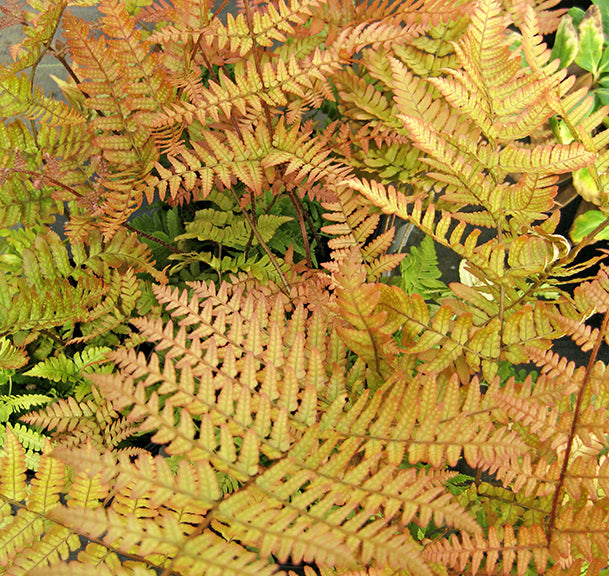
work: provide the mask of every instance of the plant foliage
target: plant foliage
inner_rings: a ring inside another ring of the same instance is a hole
[[[561,13],[549,2],[432,0],[389,2],[242,0],[236,13],[221,16],[221,7],[196,0],[165,2],[30,0],[24,5],[11,0],[1,5],[0,27],[21,26],[24,39],[11,48],[12,62],[0,65],[0,382],[0,443],[0,575],[269,576],[297,567],[324,575],[601,574],[609,562],[609,378],[602,358],[609,339],[609,275],[602,252],[590,262],[575,260],[593,234],[570,242],[558,233],[558,176],[586,173],[602,192],[609,137],[602,123],[607,111],[560,66],[564,53],[547,49],[541,35],[556,29]],[[41,59],[50,56],[62,63],[70,79],[57,81],[65,98],[48,97],[35,85]],[[391,216],[421,230],[425,239],[406,254],[393,253],[394,229],[382,225]],[[435,247],[442,244],[461,259],[461,282],[444,282]],[[595,13],[578,26],[586,54],[599,49]],[[568,336],[588,361],[570,361],[553,350],[555,340]],[[95,27],[76,16],[76,5],[96,6],[101,16]],[[590,276],[569,293],[562,281],[584,270]],[[68,217],[62,236],[50,228],[59,214]]]

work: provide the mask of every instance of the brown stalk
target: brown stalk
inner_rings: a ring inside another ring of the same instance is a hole
[[[546,532],[548,546],[551,542],[555,531],[559,504],[561,499],[568,468],[570,456],[573,448],[573,444],[579,421],[585,392],[591,378],[592,373],[598,354],[599,349],[605,336],[609,323],[609,310],[606,312],[587,366],[585,376],[578,392],[570,429],[561,469],[558,481],[552,502],[551,510]]]
[[[256,224],[247,210],[243,209],[243,213],[253,233],[269,258],[272,264],[279,276],[281,283],[286,294],[289,294],[290,287],[281,269],[277,260],[257,229]],[[238,205],[239,203],[239,199],[234,189],[231,186],[231,191]]]

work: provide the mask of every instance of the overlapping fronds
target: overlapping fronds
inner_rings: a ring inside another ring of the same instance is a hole
[[[608,564],[608,371],[600,352],[609,340],[609,275],[604,267],[570,294],[560,283],[595,262],[572,264],[579,250],[558,233],[558,175],[590,176],[601,200],[608,158],[603,109],[592,113],[595,99],[553,64],[539,34],[554,22],[549,2],[452,1],[241,0],[236,13],[221,17],[212,3],[190,0],[160,1],[152,7],[102,0],[97,29],[72,14],[64,1],[31,2],[32,11],[12,4],[1,9],[0,26],[22,24],[26,38],[11,50],[15,62],[0,69],[0,226],[23,226],[0,233],[0,384],[10,392],[0,398],[0,446],[0,574],[83,575],[267,576],[303,563],[327,576],[432,576],[446,573],[593,574]],[[407,272],[421,283],[389,276],[404,256],[391,253],[396,219],[425,237]],[[33,81],[45,54],[61,61],[71,79],[57,81],[67,100],[61,105],[39,92]],[[442,278],[430,250],[434,242],[461,257],[458,280]],[[586,366],[571,362],[551,348],[565,334],[591,356]],[[126,221],[145,199],[159,211],[145,223]],[[68,212],[67,241],[46,227]],[[564,130],[555,142],[547,125],[554,115]],[[61,21],[66,45],[55,39]],[[50,393],[28,395],[37,385]]]
[[[38,363],[24,374],[54,382],[58,382],[70,386],[74,386],[74,397],[79,401],[88,396],[91,390],[90,384],[86,379],[87,375],[93,372],[110,372],[113,368],[105,362],[105,354],[110,351],[110,347],[96,346],[90,346],[70,357],[61,352],[57,357],[48,358]],[[104,322],[104,328],[111,330]],[[92,338],[89,332],[87,337]],[[102,333],[98,328],[98,333]]]
[[[6,71],[0,70],[0,92],[0,114],[7,117],[12,116],[21,116],[27,119],[43,121],[50,126],[80,124],[85,122],[84,116],[61,101],[46,97],[37,88],[33,89],[26,73],[22,73],[18,75],[9,75]]]
[[[362,265],[345,259],[336,274],[336,302],[321,292],[308,303],[297,297],[295,306],[276,291],[195,284],[187,291],[160,287],[155,292],[171,316],[171,320],[143,319],[134,322],[156,349],[148,357],[129,349],[111,354],[120,372],[92,377],[110,404],[109,421],[125,412],[124,433],[145,432],[179,463],[175,472],[162,456],[140,455],[134,462],[83,446],[54,453],[74,467],[77,479],[106,487],[84,507],[57,506],[48,516],[70,530],[97,540],[79,560],[84,569],[91,555],[129,554],[143,569],[170,569],[181,574],[204,574],[219,567],[227,573],[272,570],[267,559],[315,562],[345,570],[360,563],[433,574],[431,563],[443,562],[456,568],[499,565],[523,574],[531,558],[541,573],[557,558],[569,566],[576,556],[599,560],[599,550],[584,546],[584,536],[591,528],[597,546],[607,534],[600,496],[609,479],[602,441],[609,422],[590,394],[577,406],[581,414],[573,435],[570,396],[586,383],[573,375],[562,378],[559,390],[551,372],[518,385],[512,378],[504,387],[497,376],[486,390],[477,378],[460,383],[456,373],[448,379],[432,368],[414,377],[400,355],[417,347],[416,321],[384,314],[399,292],[379,284],[366,284]],[[473,493],[469,490],[456,499],[447,488],[455,473],[441,470],[445,465],[456,466],[461,460],[502,480],[504,488],[483,482],[476,497],[490,525],[483,531],[468,509]],[[57,403],[27,420],[68,431],[70,419],[87,420],[66,403]],[[458,534],[424,545],[413,540],[406,526],[426,527],[430,522],[451,527]],[[514,503],[531,513],[493,518],[494,506],[519,494]],[[340,339],[357,355],[352,367]],[[556,519],[550,533],[542,522],[550,514]],[[100,418],[101,404],[94,405],[88,418]],[[48,564],[66,571],[65,563],[54,557]],[[569,456],[566,473],[561,474],[562,459]],[[599,366],[595,391],[605,374]],[[427,313],[425,302],[419,302],[419,316]],[[451,331],[435,325],[438,337]],[[101,505],[107,493],[114,494],[109,504]],[[439,346],[437,356],[445,355],[445,346]],[[221,488],[229,477],[230,492]],[[435,350],[429,341],[421,350]],[[473,348],[474,337],[464,345]]]
[[[425,525],[431,520],[477,535],[480,528],[443,487],[452,473],[400,468],[406,442],[411,443],[410,460],[441,464],[444,452],[454,464],[464,448],[472,464],[520,451],[513,432],[487,438],[490,428],[477,429],[475,396],[467,395],[473,418],[471,432],[462,442],[457,436],[466,424],[455,403],[446,403],[444,426],[439,427],[431,406],[438,400],[430,385],[420,404],[414,402],[424,381],[395,378],[372,394],[365,392],[346,405],[344,382],[345,354],[328,322],[327,306],[299,304],[289,315],[281,294],[271,298],[259,293],[194,284],[189,292],[158,288],[157,296],[173,317],[168,323],[143,319],[136,324],[157,349],[149,358],[128,349],[111,355],[122,373],[92,377],[116,410],[128,410],[128,419],[139,431],[153,433],[152,441],[166,445],[167,453],[182,458],[175,481],[161,458],[140,457],[134,466],[125,460],[100,462],[85,450],[63,452],[68,461],[78,460],[77,470],[92,481],[108,483],[114,495],[111,507],[87,511],[68,506],[55,510],[51,516],[102,542],[113,551],[147,557],[143,565],[174,568],[183,574],[194,574],[218,565],[229,572],[237,554],[246,573],[255,558],[244,553],[243,547],[255,547],[258,558],[302,559],[347,566],[355,562],[375,562],[432,574],[407,530],[398,535],[395,528],[415,521]],[[65,428],[75,407],[55,405],[34,419]],[[139,519],[128,537],[117,540],[111,536],[128,513]],[[234,492],[223,495],[218,484],[219,475],[228,475],[236,481]],[[498,448],[492,454],[481,447],[490,443]],[[437,434],[437,447],[431,451],[429,440]],[[454,380],[450,395],[458,394],[458,384]],[[178,502],[172,494],[179,490],[184,495]],[[155,554],[146,553],[153,541]]]
[[[88,443],[103,448],[115,448],[126,438],[134,434],[135,428],[128,422],[119,416],[108,401],[98,392],[96,388],[92,386],[91,392],[86,399],[77,401],[72,396],[65,400],[61,399],[51,403],[41,410],[22,416],[21,420],[29,425],[38,426],[49,431],[53,439],[67,445],[78,445]]]
[[[108,236],[114,235],[119,226],[139,205],[141,198],[133,197],[133,184],[151,170],[158,156],[151,130],[152,116],[166,102],[171,99],[172,89],[167,82],[148,41],[142,39],[142,31],[135,28],[135,22],[121,3],[110,0],[101,4],[103,35],[94,39],[87,23],[68,14],[65,19],[65,36],[71,55],[78,67],[79,88],[87,96],[84,103],[92,115],[90,127],[94,136],[91,143],[95,150],[100,152],[107,164],[107,173],[102,184],[105,190],[104,218],[106,222],[105,231]]]
[[[336,193],[337,200],[333,202],[327,202],[323,204],[324,208],[331,211],[324,214],[325,219],[336,223],[324,226],[323,231],[333,236],[328,242],[328,246],[333,252],[333,262],[327,263],[326,268],[336,271],[336,263],[348,256],[355,250],[359,252],[361,260],[366,265],[369,278],[376,279],[399,264],[404,255],[386,253],[394,237],[394,230],[391,229],[370,239],[380,223],[380,214],[373,212],[369,203],[362,196],[355,194],[348,187],[344,187]]]
[[[317,138],[311,136],[310,131],[302,131],[298,124],[288,127],[281,122],[275,127],[272,138],[264,122],[256,127],[244,127],[240,129],[240,138],[231,133],[207,132],[205,141],[192,141],[190,150],[182,149],[178,154],[169,156],[170,168],[166,168],[157,163],[156,170],[159,176],[151,175],[140,188],[150,201],[156,192],[163,198],[169,193],[170,201],[176,203],[206,198],[216,183],[227,188],[234,186],[237,180],[243,183],[252,194],[260,195],[264,189],[270,189],[280,177],[277,169],[283,169],[281,174],[282,184],[290,189],[296,189],[301,197],[307,194],[312,198],[330,196],[321,192],[326,188],[331,188],[349,174],[349,169],[341,163],[328,158],[329,152]]]
[[[0,341],[0,369],[14,369],[22,367],[23,365],[27,363],[27,355],[24,349],[15,347],[7,338],[2,338]]]
[[[54,213],[61,212],[60,204],[52,196],[53,188],[42,182],[36,183],[24,176],[23,170],[33,171],[37,169],[41,161],[42,154],[38,147],[35,139],[20,120],[5,124],[0,124],[0,223],[4,229],[19,224],[31,226],[38,224],[52,222]]]
[[[147,247],[138,241],[134,234],[120,233],[107,243],[103,241],[101,234],[91,235],[88,246],[83,243],[71,244],[69,253],[67,243],[50,229],[31,229],[10,231],[4,235],[2,250],[3,260],[0,266],[0,330],[5,336],[26,330],[26,343],[32,340],[39,331],[72,323],[84,322],[82,331],[90,336],[107,331],[114,318],[113,328],[131,314],[141,293],[140,282],[133,272],[147,272],[163,282],[166,277],[151,264]]]
[[[15,24],[21,24],[24,36],[21,42],[11,46],[10,53],[13,61],[0,75],[5,78],[7,74],[15,74],[29,67],[36,67],[49,48],[49,44],[56,32],[67,4],[64,0],[52,0],[44,3],[34,2],[28,2],[28,6],[8,3],[7,9],[3,11],[3,15],[11,14]]]

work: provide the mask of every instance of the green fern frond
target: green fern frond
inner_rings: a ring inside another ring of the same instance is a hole
[[[37,467],[40,454],[45,444],[46,438],[40,431],[15,421],[18,415],[44,405],[52,401],[52,398],[41,394],[23,394],[21,395],[0,395],[0,447],[2,447],[6,441],[5,425],[11,420],[10,429],[15,438],[17,438],[25,450],[25,459],[27,468],[34,471]]]
[[[0,81],[0,112],[4,117],[23,116],[30,120],[38,120],[52,126],[75,124],[83,124],[86,119],[82,114],[62,101],[44,96],[37,88],[33,90],[28,77],[25,73],[18,75],[9,75],[4,71],[0,69],[0,77],[5,76]]]
[[[426,300],[437,300],[449,292],[448,288],[440,279],[442,274],[438,266],[438,261],[435,248],[432,239],[426,235],[418,246],[413,246],[406,257],[402,261],[400,265],[400,280],[402,289],[408,294],[417,293],[421,295]]]
[[[80,381],[89,372],[98,371],[96,365],[104,362],[106,354],[112,349],[105,347],[97,347],[93,346],[85,348],[82,352],[77,352],[71,359],[62,353],[58,356],[45,359],[37,364],[25,374],[58,382],[65,382],[75,383]]]
[[[123,313],[119,323],[132,313],[141,292],[138,280],[132,270],[119,274],[117,268],[125,270],[130,266],[139,272],[147,272],[160,281],[166,281],[166,276],[155,268],[145,245],[139,242],[135,234],[117,233],[111,241],[103,242],[101,234],[91,234],[88,245],[83,242],[71,244],[71,263],[66,243],[55,233],[47,229],[12,230],[6,234],[0,261],[0,332],[11,333],[17,325],[22,330],[35,331],[88,319],[93,320],[107,314],[120,299],[119,313]]]
[[[251,231],[246,218],[239,214],[211,208],[197,211],[194,220],[186,225],[186,232],[177,237],[176,241],[194,238],[203,242],[211,242],[231,248],[244,249],[250,241]],[[263,240],[269,242],[279,227],[292,219],[291,217],[271,214],[262,214],[257,218],[256,226]],[[258,243],[255,236],[252,241],[254,245]]]
[[[0,395],[0,422],[7,422],[10,415],[15,413],[27,411],[35,407],[46,404],[52,400],[52,398],[41,394],[25,394],[21,395]]]
[[[75,243],[71,245],[75,266],[86,267],[101,276],[106,267],[119,268],[123,266],[130,266],[137,272],[149,273],[154,279],[162,283],[167,281],[166,276],[154,266],[147,246],[138,240],[137,235],[121,229],[109,241],[105,241],[100,234],[92,233],[86,243],[82,242]]]
[[[52,197],[53,188],[43,182],[36,184],[19,172],[25,163],[25,169],[35,172],[39,171],[41,160],[41,149],[36,141],[26,128],[22,121],[15,120],[9,123],[0,123],[0,223],[5,230],[19,223],[26,226],[51,223],[54,219],[54,215],[63,211],[59,202]]]

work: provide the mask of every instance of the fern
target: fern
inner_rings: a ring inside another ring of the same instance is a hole
[[[10,422],[12,422],[9,428],[21,444],[25,450],[24,456],[26,465],[28,469],[33,470],[37,469],[40,454],[45,444],[45,437],[40,431],[28,426],[26,426],[16,421],[18,416],[33,409],[46,404],[52,401],[51,397],[40,394],[23,394],[21,395],[4,395],[0,396],[0,422],[3,426],[0,430],[0,446],[4,446],[6,441],[6,425]]]
[[[23,349],[15,348],[10,341],[3,337],[0,341],[0,368],[3,370],[11,370],[21,368],[27,361],[27,357],[25,352]]]
[[[52,398],[39,394],[33,395],[15,396],[1,396],[0,399],[2,403],[0,410],[0,417],[4,423],[8,421],[8,417],[14,413],[24,412],[29,410],[33,407],[49,402]]]
[[[8,231],[3,247],[3,261],[0,265],[0,305],[2,312],[0,331],[9,334],[26,331],[25,344],[35,339],[39,331],[67,325],[73,326],[86,319],[90,322],[85,329],[89,334],[100,334],[117,326],[131,314],[141,293],[138,281],[132,271],[118,275],[119,268],[133,266],[138,271],[151,273],[158,279],[165,279],[164,275],[152,266],[145,247],[132,235],[121,233],[105,244],[99,234],[91,235],[88,247],[84,242],[71,244],[71,262],[67,247],[57,234],[47,229],[30,229]],[[110,310],[114,321],[107,316]],[[119,298],[122,303],[117,307]]]
[[[230,222],[232,214],[224,210],[220,211],[211,208],[197,211],[193,221],[187,225],[185,233],[177,237],[177,240],[195,238],[201,242],[213,242],[231,248],[239,248],[244,250],[249,241],[251,232],[244,217],[236,218],[234,222]],[[291,217],[266,214],[261,214],[258,220],[257,228],[262,238],[266,243],[270,241],[278,227],[291,220]]]
[[[216,517],[219,531],[234,541],[228,547],[255,546],[263,557],[272,552],[281,558],[310,558],[313,549],[318,560],[338,561],[338,549],[351,556],[361,554],[358,539],[367,537],[371,553],[385,559],[390,552],[400,566],[425,566],[414,558],[415,548],[406,535],[383,542],[394,530],[383,525],[397,514],[404,520],[421,513],[423,523],[435,513],[443,521],[476,531],[475,525],[455,504],[445,502],[441,512],[434,503],[438,494],[424,492],[446,478],[433,472],[416,474],[396,469],[404,454],[397,437],[385,449],[374,439],[378,434],[398,435],[403,433],[402,416],[396,413],[397,401],[407,390],[396,382],[378,391],[367,411],[368,394],[364,394],[350,409],[328,386],[336,376],[325,375],[314,368],[325,346],[309,348],[315,340],[321,345],[326,338],[322,311],[306,310],[301,304],[299,312],[281,327],[279,301],[265,311],[255,294],[229,295],[226,284],[218,292],[201,285],[193,287],[195,297],[168,291],[157,293],[178,323],[192,328],[174,331],[172,322],[165,327],[149,321],[138,322],[143,332],[156,341],[160,352],[176,338],[191,341],[182,358],[176,357],[163,369],[156,354],[148,362],[140,355],[128,351],[114,358],[126,373],[125,387],[118,387],[117,375],[93,377],[118,408],[132,406],[130,419],[142,430],[154,431],[153,440],[167,443],[167,453],[186,456],[185,466],[193,466],[206,476],[205,491],[193,501],[201,511]],[[214,557],[224,564],[228,562],[215,546],[190,548],[215,536],[204,532],[189,538],[187,530],[172,548],[146,561],[159,567],[183,557],[186,572],[208,565]],[[112,528],[114,515],[100,508],[87,512],[91,523],[82,526],[93,538]],[[379,467],[371,462],[347,472],[340,463],[361,451],[387,455],[389,462]],[[269,340],[250,337],[239,328],[247,317],[265,327],[272,317]],[[226,473],[240,481],[241,487],[223,499],[213,472]],[[225,334],[225,343],[218,348],[216,344],[202,356],[192,353],[206,341],[199,338],[207,333]],[[373,520],[380,482],[387,484],[384,521]],[[327,414],[317,421],[315,398],[329,393],[336,399],[329,403]],[[153,479],[138,500],[147,508],[163,505],[163,500],[145,495],[157,485]],[[137,513],[133,496],[125,511],[120,497],[114,499],[114,514]],[[60,512],[63,523],[83,520],[82,514],[67,507]],[[260,496],[272,497],[273,507],[261,516],[256,502]],[[210,384],[183,396],[195,374]],[[301,332],[304,318],[310,314],[319,319],[314,332]],[[269,530],[269,522],[281,524],[289,518],[294,527],[283,533]],[[117,549],[135,552],[145,543],[139,539],[132,544],[116,542]],[[262,454],[276,463],[257,477]],[[358,439],[358,430],[370,425],[374,431],[369,440]],[[151,369],[159,376],[136,382],[132,378]],[[137,391],[142,386],[158,388],[148,400]],[[352,531],[364,521],[372,537]],[[223,392],[214,400],[215,379],[223,381]],[[228,386],[232,387],[231,397],[240,398],[236,405],[228,404]],[[215,367],[211,360],[216,355],[224,356],[222,366]],[[218,332],[217,314],[229,327]],[[174,411],[179,407],[179,428],[174,430]],[[264,366],[265,377],[260,383],[254,374]],[[253,403],[252,392],[260,386],[261,397]],[[333,503],[336,512],[326,518],[328,503]],[[329,549],[326,544],[330,535],[338,545]],[[320,535],[315,527],[321,522],[327,527]],[[198,356],[203,363],[185,367]],[[346,519],[354,509],[358,522]],[[212,314],[207,320],[201,314],[205,308]],[[300,548],[303,537],[308,542],[306,551]],[[336,456],[319,458],[338,449]],[[170,375],[178,368],[179,380]],[[248,570],[252,559],[240,569]],[[276,414],[270,422],[265,414]],[[288,478],[302,478],[296,484]],[[295,519],[293,510],[302,510]],[[312,443],[319,448],[311,452]]]
[[[572,245],[559,234],[558,176],[571,174],[602,197],[609,139],[592,96],[553,62],[540,37],[558,22],[548,3],[431,1],[388,3],[244,0],[235,13],[221,19],[214,5],[193,0],[162,1],[143,9],[114,0],[97,2],[102,18],[94,30],[63,3],[31,1],[28,6],[3,5],[0,25],[21,25],[24,40],[10,49],[14,62],[0,68],[0,224],[0,356],[6,426],[0,463],[0,572],[7,574],[270,574],[303,564],[305,573],[333,574],[562,573],[599,572],[607,563],[607,371],[602,356],[609,328],[609,280],[600,253],[584,264],[574,260],[591,239]],[[47,97],[34,85],[42,56],[56,57],[70,77],[58,82],[66,102]],[[394,216],[422,232],[426,240],[407,255],[392,253]],[[446,287],[440,281],[433,243],[451,249],[462,261],[462,278]],[[587,365],[569,361],[553,350],[553,341],[566,335],[591,356]],[[152,216],[129,220],[144,200],[159,201]],[[69,214],[64,238],[48,229],[57,214]],[[574,271],[591,275],[570,293],[562,286]],[[62,394],[47,401],[40,393],[52,387]],[[386,278],[400,264],[403,280]]]
[[[431,239],[428,236],[424,237],[419,246],[413,246],[400,265],[401,280],[401,286],[404,291],[409,294],[416,293],[421,295],[426,300],[438,300],[447,294],[448,288],[440,279],[442,274],[438,267],[438,261],[435,248]]]
[[[111,349],[107,347],[88,347],[80,353],[76,353],[71,359],[62,354],[56,357],[48,358],[37,364],[27,372],[23,373],[27,376],[32,376],[70,385],[70,390],[79,401],[86,395],[90,388],[84,379],[88,373],[96,372],[100,369],[95,365],[103,362],[106,354]]]

